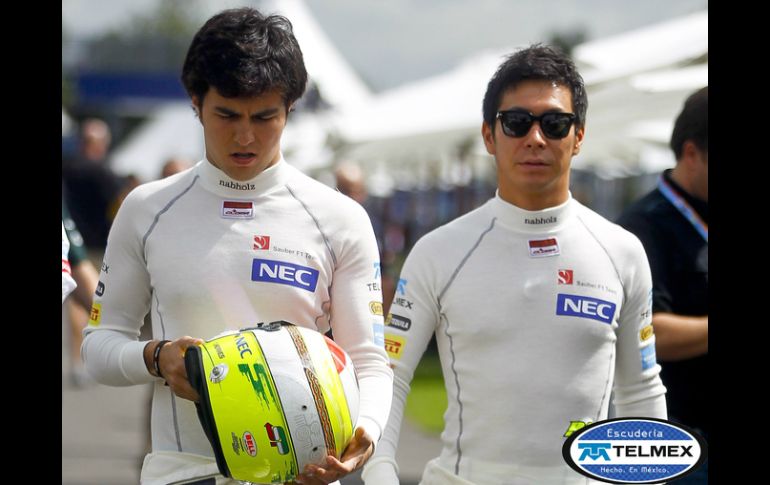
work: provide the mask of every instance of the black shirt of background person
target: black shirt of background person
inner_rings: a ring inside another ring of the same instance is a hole
[[[624,211],[617,223],[636,235],[642,242],[650,263],[653,282],[653,312],[665,312],[688,316],[708,316],[708,244],[687,219],[656,188]],[[708,353],[691,359],[661,362],[661,377],[667,389],[666,396],[669,418],[708,433],[709,427],[708,408],[711,377],[708,368]],[[666,181],[698,214],[708,225],[708,204],[692,197],[672,180],[668,169],[663,175]]]
[[[122,180],[107,165],[106,161],[96,162],[77,156],[62,164],[63,194],[73,218],[83,237],[86,246],[90,248],[105,248],[111,223],[110,211],[112,203],[116,200],[122,186]]]

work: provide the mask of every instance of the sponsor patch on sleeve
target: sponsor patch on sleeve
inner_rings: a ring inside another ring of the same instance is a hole
[[[384,325],[379,322],[374,322],[373,327],[374,343],[378,346],[382,347],[385,345],[384,332]]]
[[[381,302],[375,301],[370,301],[369,306],[370,311],[373,315],[382,316],[383,314],[383,305]]]
[[[405,338],[388,333],[384,335],[385,344],[385,348],[391,359],[400,359],[406,342]]]
[[[656,365],[656,360],[655,345],[648,345],[640,350],[642,369],[644,370],[648,370]]]
[[[97,302],[94,302],[91,309],[90,316],[88,324],[91,326],[97,326],[100,324],[101,314],[101,304]]]
[[[387,326],[397,328],[403,331],[408,331],[411,327],[411,319],[395,314],[391,313],[387,316],[386,323]]]

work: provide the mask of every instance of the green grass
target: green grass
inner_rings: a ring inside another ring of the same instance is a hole
[[[406,417],[413,424],[424,431],[431,433],[440,434],[444,427],[443,414],[447,406],[447,398],[441,371],[440,363],[437,354],[429,352],[426,353],[415,371],[415,376],[411,384],[411,390],[407,398],[405,412]]]

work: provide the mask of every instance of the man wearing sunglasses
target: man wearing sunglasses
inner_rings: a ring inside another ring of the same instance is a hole
[[[362,473],[367,485],[398,484],[395,456],[404,405],[413,373],[432,335],[436,336],[448,399],[440,456],[427,463],[421,484],[585,484],[587,479],[568,467],[561,455],[566,438],[586,424],[607,418],[611,393],[618,416],[667,417],[664,391],[655,357],[654,337],[645,333],[651,321],[651,277],[648,263],[639,239],[572,199],[569,189],[569,166],[584,140],[587,103],[584,82],[570,59],[550,47],[535,45],[509,56],[490,80],[483,103],[482,137],[497,166],[498,194],[483,206],[422,237],[406,259],[384,334],[395,376],[393,402],[387,428],[375,454]]]

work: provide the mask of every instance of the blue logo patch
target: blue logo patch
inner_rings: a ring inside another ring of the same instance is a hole
[[[641,360],[643,370],[651,369],[656,363],[656,358],[655,345],[648,345],[640,350]]]
[[[373,336],[374,336],[373,340],[376,345],[384,348],[384,325],[376,320],[373,325]]]
[[[289,285],[309,291],[314,293],[317,283],[319,274],[318,270],[311,268],[291,263],[280,261],[260,259],[253,259],[251,281],[256,281]]]
[[[582,317],[596,320],[608,324],[612,322],[616,307],[615,303],[599,299],[579,295],[557,294],[557,303],[556,314],[560,315]]]
[[[397,286],[397,290],[396,288],[397,293],[402,294],[400,295],[405,295],[405,287],[407,283],[407,279],[400,278],[398,281]]]
[[[611,483],[657,483],[686,475],[702,464],[706,458],[707,446],[703,437],[686,427],[660,419],[652,418],[617,418],[591,424],[575,432],[565,441],[562,451],[563,458],[571,468],[588,477]]]

